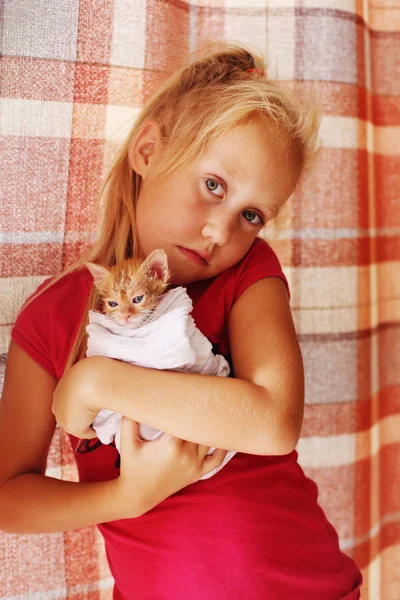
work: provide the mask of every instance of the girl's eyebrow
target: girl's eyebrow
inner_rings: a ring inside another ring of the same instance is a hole
[[[225,165],[221,164],[217,165],[227,174],[234,179],[235,179],[237,174],[237,170],[233,169],[234,168],[229,168]]]

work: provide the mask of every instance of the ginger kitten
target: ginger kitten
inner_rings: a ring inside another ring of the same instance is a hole
[[[89,262],[85,263],[94,278],[94,283],[100,294],[103,313],[113,318],[119,324],[138,327],[150,316],[168,285],[170,273],[168,267],[167,256],[164,250],[156,248],[143,262],[134,258],[126,259],[111,267],[106,267]]]

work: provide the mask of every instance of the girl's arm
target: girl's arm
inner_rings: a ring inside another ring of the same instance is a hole
[[[262,455],[285,454],[291,451],[297,443],[302,423],[304,398],[304,376],[302,359],[285,286],[279,277],[267,277],[249,286],[232,308],[229,323],[231,353],[236,379],[149,369],[102,357],[91,357],[80,362],[70,370],[71,378],[57,393],[54,411],[61,426],[75,435],[82,435],[100,408],[106,408],[184,439],[220,448]],[[80,422],[82,402],[87,408],[86,420]],[[81,397],[80,388],[85,390],[86,398]]]
[[[55,421],[51,411],[52,395],[58,381],[48,373],[12,341],[9,348],[3,391],[0,406],[0,530],[11,533],[29,533],[62,531],[82,527],[107,520],[115,519],[123,515],[122,507],[118,505],[119,499],[115,492],[115,481],[82,484],[64,481],[45,476],[47,454],[55,429]]]
[[[113,520],[139,516],[169,496],[220,465],[224,457],[224,453],[206,457],[207,448],[165,435],[155,442],[144,444],[139,438],[137,424],[123,419],[121,441],[121,465],[119,477],[109,481],[82,483],[59,480],[45,475],[47,454],[55,429],[55,421],[51,410],[53,393],[58,382],[12,341],[9,347],[3,392],[0,404],[0,530],[10,533],[41,533],[65,531]]]

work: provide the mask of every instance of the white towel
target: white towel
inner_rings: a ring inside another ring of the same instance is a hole
[[[221,376],[227,376],[230,370],[227,362],[222,355],[213,355],[211,342],[197,329],[191,313],[193,304],[184,287],[177,287],[166,292],[161,298],[159,303],[144,323],[137,326],[128,323],[121,325],[112,318],[97,311],[89,311],[89,324],[86,328],[88,335],[87,356],[99,355],[121,360],[147,368],[166,369]],[[92,425],[103,444],[110,444],[115,437],[116,448],[120,451],[120,425],[122,416],[107,409],[102,409],[96,417]],[[163,432],[143,424],[139,424],[140,437],[145,440],[153,440],[161,436]],[[220,466],[199,479],[208,479],[219,471],[237,452],[229,451]],[[212,454],[216,448],[210,448],[207,454]]]

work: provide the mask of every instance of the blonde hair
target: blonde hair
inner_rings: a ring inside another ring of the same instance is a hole
[[[103,185],[96,207],[100,214],[100,223],[97,238],[92,247],[69,267],[49,281],[38,293],[39,294],[69,273],[79,268],[87,261],[110,267],[123,259],[142,255],[136,235],[135,205],[140,192],[141,177],[132,169],[129,159],[129,151],[143,124],[149,120],[155,121],[159,125],[164,151],[158,175],[164,178],[179,169],[185,169],[205,154],[210,144],[238,125],[248,122],[251,118],[258,117],[262,119],[275,121],[287,135],[288,141],[295,144],[302,172],[309,167],[319,148],[318,135],[320,116],[319,102],[313,100],[308,104],[299,100],[288,84],[268,79],[265,61],[260,53],[237,43],[220,41],[203,45],[186,64],[165,81],[142,109],[118,155]],[[86,326],[88,322],[88,311],[98,307],[99,299],[97,289],[93,286],[77,333],[65,367],[64,373],[78,360],[86,356]]]

